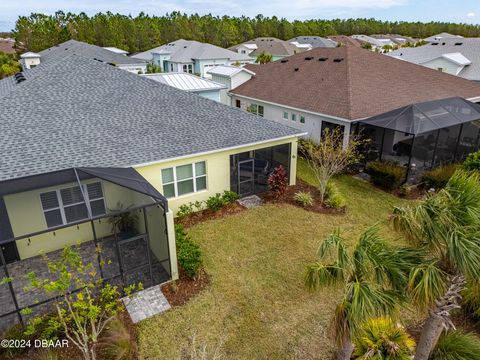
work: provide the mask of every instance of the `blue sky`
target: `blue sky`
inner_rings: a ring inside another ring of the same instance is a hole
[[[77,13],[83,11],[90,15],[100,12],[109,11],[135,15],[142,11],[149,14],[161,15],[174,10],[191,13],[222,15],[226,14],[236,16],[244,15],[249,16],[254,16],[259,13],[269,16],[285,17],[290,20],[296,19],[327,18],[373,17],[382,20],[433,21],[441,21],[475,23],[480,23],[480,1],[476,0],[295,0],[271,0],[267,1],[247,0],[102,0],[42,0],[0,0],[0,31],[7,31],[13,28],[16,18],[20,15],[27,15],[32,12],[53,13],[57,10],[69,11]]]

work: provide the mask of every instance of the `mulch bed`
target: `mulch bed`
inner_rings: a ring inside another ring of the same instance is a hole
[[[210,277],[202,268],[198,273],[195,279],[189,278],[185,273],[183,269],[179,268],[179,278],[177,281],[162,285],[161,289],[163,293],[172,307],[179,306],[183,305],[200,292],[210,283]]]
[[[247,209],[236,202],[235,202],[228,205],[217,211],[206,209],[193,213],[181,219],[176,218],[174,223],[183,225],[186,228],[188,228],[202,222],[209,220],[221,218],[225,216],[238,213]]]
[[[280,199],[276,199],[271,192],[267,192],[257,195],[260,197],[267,203],[284,203],[288,204],[310,211],[317,213],[330,214],[336,214],[338,215],[345,214],[346,210],[345,207],[336,209],[334,208],[329,208],[323,205],[321,201],[319,192],[317,188],[307,183],[297,179],[297,184],[287,188],[286,192]],[[312,195],[313,199],[313,205],[304,207],[294,199],[295,194],[299,192],[308,192]]]

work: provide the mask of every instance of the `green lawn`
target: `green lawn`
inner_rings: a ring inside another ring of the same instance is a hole
[[[305,265],[314,260],[319,241],[335,227],[340,227],[347,238],[352,240],[368,226],[378,222],[384,236],[392,241],[396,241],[395,234],[388,228],[387,217],[393,206],[403,203],[399,199],[378,190],[366,183],[348,176],[342,176],[335,179],[335,183],[347,199],[348,210],[346,215],[330,215],[313,213],[288,205],[268,205],[217,220],[209,221],[195,226],[189,231],[195,241],[199,243],[203,251],[206,271],[211,275],[212,284],[186,305],[145,321],[139,325],[139,346],[142,359],[167,359],[178,358],[181,348],[186,345],[188,337],[196,333],[196,344],[206,344],[211,348],[224,338],[223,351],[227,359],[326,359],[331,352],[329,324],[340,289],[327,289],[314,293],[307,291],[303,284],[303,273]],[[316,183],[305,162],[299,161],[298,177],[310,183]]]

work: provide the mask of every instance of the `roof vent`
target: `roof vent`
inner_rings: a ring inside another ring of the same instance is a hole
[[[328,57],[320,57],[318,60],[322,62],[329,60],[328,59]]]
[[[14,76],[17,84],[18,84],[26,80],[26,78],[25,78],[23,73],[21,72],[14,74]]]
[[[337,58],[333,59],[333,61],[338,63],[344,60],[343,58]]]
[[[310,60],[314,59],[314,57],[312,56],[307,56],[309,57],[305,57],[305,60],[309,61]]]
[[[294,68],[294,71],[299,71],[299,70],[298,66],[297,68]]]
[[[443,42],[442,45],[445,45],[447,43]]]
[[[288,61],[288,59],[283,59],[282,58],[281,63],[287,63]]]
[[[459,46],[463,44],[462,42],[458,42],[453,44],[456,46]]]
[[[432,42],[431,45],[438,45],[438,42]]]

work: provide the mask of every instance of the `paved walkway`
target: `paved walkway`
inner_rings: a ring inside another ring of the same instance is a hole
[[[145,319],[146,319],[170,309],[171,307],[158,285],[157,285],[138,292],[131,299],[127,297],[122,299],[133,322],[136,323]]]

